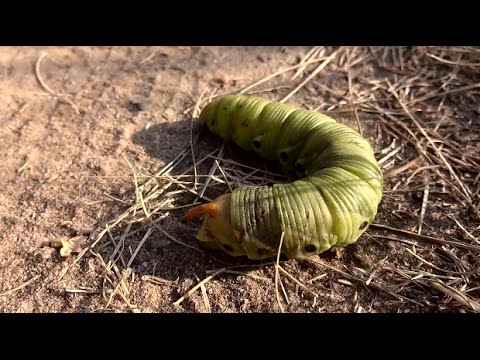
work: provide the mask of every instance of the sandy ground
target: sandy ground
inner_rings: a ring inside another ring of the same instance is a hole
[[[298,64],[311,51],[309,47],[60,47],[47,48],[9,47],[0,48],[0,312],[273,312],[280,311],[274,285],[274,266],[268,261],[261,263],[231,257],[199,248],[195,236],[201,221],[188,222],[181,216],[186,209],[166,209],[191,204],[196,198],[192,177],[182,179],[179,174],[193,175],[190,143],[199,130],[191,120],[198,100],[220,93],[237,90],[278,71]],[[285,312],[401,312],[478,311],[479,284],[478,261],[479,238],[478,195],[479,94],[475,91],[480,75],[464,64],[465,59],[438,49],[406,49],[340,48],[334,60],[289,99],[288,103],[332,113],[340,121],[358,129],[371,140],[386,176],[385,196],[375,223],[388,228],[372,228],[357,243],[346,248],[328,251],[317,258],[318,263],[285,259],[281,266],[291,275],[280,274],[280,301]],[[295,71],[286,72],[249,91],[273,100],[280,100],[310,75],[320,62],[315,62],[292,80]],[[97,243],[83,255],[62,259],[52,242],[75,237],[84,244]],[[204,133],[192,147],[196,162],[210,154],[217,156],[222,142],[213,136]],[[155,210],[148,221],[136,196],[133,167],[139,186],[150,180],[142,195],[155,194],[146,206]],[[251,158],[234,147],[227,147],[222,157],[262,168],[263,162]],[[166,176],[151,177],[187,149],[185,155]],[[204,195],[213,197],[229,190],[224,184],[212,185]],[[209,157],[197,167],[198,176],[208,174],[214,162]],[[205,283],[179,304],[174,303],[205,277]],[[401,100],[417,100],[404,109],[392,94],[397,94]],[[317,57],[329,56],[336,48],[320,48]],[[133,204],[138,209],[113,225]],[[444,63],[424,54],[430,52],[455,64]],[[223,271],[211,279],[206,277],[222,267]],[[411,118],[410,111],[421,124],[419,128]],[[170,179],[190,181],[179,185]],[[457,89],[452,95],[441,93]],[[44,51],[49,54],[38,61]],[[427,137],[420,128],[428,130]]]

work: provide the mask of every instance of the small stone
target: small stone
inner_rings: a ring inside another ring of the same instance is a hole
[[[129,101],[128,105],[127,106],[130,112],[135,113],[141,111],[142,111],[143,107],[141,103],[132,101]]]
[[[165,239],[156,239],[152,240],[151,244],[154,249],[157,249],[165,247],[169,245],[170,245],[170,241]]]

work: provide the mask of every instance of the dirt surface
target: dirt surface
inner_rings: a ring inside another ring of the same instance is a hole
[[[168,210],[168,208],[192,204],[207,177],[199,177],[199,186],[193,187],[192,150],[196,161],[206,158],[196,169],[198,176],[208,174],[214,163],[208,154],[218,155],[223,143],[212,135],[202,133],[190,149],[199,129],[191,117],[199,114],[194,104],[201,98],[200,109],[209,96],[236,91],[278,71],[299,64],[311,47],[4,47],[0,49],[0,312],[280,312],[274,285],[275,266],[269,261],[262,263],[235,258],[200,248],[195,238],[201,220],[188,222],[182,216],[186,208]],[[386,175],[385,194],[375,223],[389,228],[371,228],[356,244],[322,254],[313,262],[282,259],[282,266],[291,276],[280,273],[279,297],[283,310],[291,312],[397,312],[478,311],[479,286],[478,261],[480,228],[479,211],[479,94],[474,85],[480,83],[479,67],[463,65],[472,61],[460,50],[452,54],[449,49],[336,48],[317,49],[317,57],[324,59],[336,50],[336,57],[286,102],[331,113],[339,121],[359,129],[370,139]],[[280,101],[307,78],[321,62],[315,62],[292,80],[295,71],[286,72],[252,89],[249,93]],[[53,242],[76,237],[82,246],[96,244],[82,254],[62,259]],[[222,157],[262,168],[264,162],[251,158],[232,146],[227,146]],[[212,198],[229,190],[223,183],[212,181],[204,196]],[[151,177],[183,152],[185,156],[170,171]],[[135,187],[134,173],[143,192],[149,218],[145,214]],[[205,283],[176,305],[175,303],[202,279]],[[392,93],[405,102],[417,100],[403,108]],[[433,59],[428,53],[455,63],[451,64]],[[206,278],[215,270],[224,268],[215,278]],[[423,239],[415,235],[421,222]],[[422,125],[417,127],[408,112]],[[442,156],[459,179],[452,175]],[[251,171],[236,164],[236,170]],[[136,208],[122,218],[131,206]],[[429,130],[426,137],[420,128]],[[441,93],[456,90],[452,95]]]

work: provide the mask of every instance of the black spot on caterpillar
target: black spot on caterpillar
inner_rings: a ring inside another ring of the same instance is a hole
[[[344,246],[354,243],[373,221],[382,197],[383,177],[369,142],[354,130],[319,112],[300,109],[294,106],[272,102],[258,97],[235,95],[227,95],[213,101],[201,111],[200,120],[212,132],[227,141],[232,141],[245,150],[255,152],[264,159],[277,161],[285,171],[295,172],[300,179],[288,184],[276,184],[271,187],[263,186],[252,186],[235,189],[231,194],[222,195],[214,201],[189,210],[185,216],[189,217],[206,214],[204,222],[196,238],[225,251],[234,256],[245,255],[252,259],[267,258],[276,255],[282,231],[284,235],[282,252],[291,258],[300,258],[323,252],[334,246]]]

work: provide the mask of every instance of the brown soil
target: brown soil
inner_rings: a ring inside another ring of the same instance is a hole
[[[57,47],[51,48],[5,47],[0,54],[0,312],[101,312],[105,311],[178,312],[280,312],[274,285],[275,266],[270,262],[259,263],[200,248],[195,238],[201,220],[187,222],[182,216],[186,208],[169,210],[165,208],[192,204],[214,162],[210,157],[197,167],[199,185],[194,189],[190,143],[200,129],[191,119],[198,114],[197,101],[224,92],[234,92],[277,71],[298,64],[311,49],[307,47]],[[326,112],[356,129],[360,126],[373,145],[381,162],[386,179],[385,192],[375,223],[356,244],[324,253],[313,262],[282,259],[282,266],[298,283],[280,271],[279,300],[287,312],[398,312],[479,311],[479,209],[480,130],[479,115],[480,51],[474,48],[340,48],[331,63],[289,99],[288,103]],[[281,100],[312,73],[321,62],[315,62],[293,80],[294,69],[248,91],[273,100]],[[216,156],[223,143],[211,134],[202,134],[192,148],[197,162],[212,152]],[[79,255],[62,259],[53,242],[79,237],[83,246],[96,243]],[[222,157],[262,168],[264,163],[229,145]],[[227,186],[213,180],[204,195],[211,198],[228,191]],[[221,161],[227,171],[239,178],[253,170]],[[186,155],[170,171],[155,178],[154,174],[184,151]],[[141,188],[150,220],[145,215],[135,189],[133,167]],[[204,278],[207,282],[178,305],[176,301]],[[318,49],[317,57],[327,57],[337,48]],[[246,178],[231,185],[235,186],[260,180]],[[208,280],[211,270],[223,268],[222,272]],[[35,67],[44,50],[49,54],[41,59],[37,75]],[[136,211],[121,217],[133,205]],[[110,231],[100,236],[108,223]],[[183,188],[174,181],[185,181]],[[421,236],[416,236],[422,223]],[[223,179],[217,168],[215,175]]]

